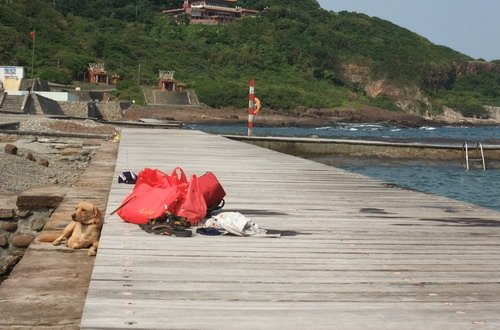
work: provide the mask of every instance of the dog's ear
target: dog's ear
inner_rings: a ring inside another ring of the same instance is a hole
[[[96,206],[94,206],[94,223],[98,225],[102,223],[102,214],[98,207]]]

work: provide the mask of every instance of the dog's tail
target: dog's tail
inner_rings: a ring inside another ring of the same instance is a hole
[[[37,241],[42,242],[44,242],[51,243],[57,239],[60,235],[59,235],[55,233],[42,233],[37,237]]]

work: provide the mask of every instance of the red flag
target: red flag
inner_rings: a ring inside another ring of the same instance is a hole
[[[36,32],[34,31],[33,31],[29,33],[31,39],[34,40],[36,36]]]

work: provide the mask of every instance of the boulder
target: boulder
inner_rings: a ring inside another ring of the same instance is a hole
[[[31,230],[35,231],[36,232],[40,232],[44,227],[46,222],[46,218],[44,217],[40,217],[32,221],[30,226]]]
[[[15,222],[6,222],[2,224],[2,229],[8,232],[12,232],[10,233],[16,232],[18,228],[18,224]]]
[[[5,147],[5,153],[13,155],[17,155],[18,149],[15,145],[11,144],[6,144]]]
[[[0,248],[7,248],[9,245],[8,240],[6,235],[0,235]]]
[[[26,159],[30,160],[31,161],[35,162],[36,160],[33,155],[32,153],[28,153],[26,157]]]
[[[36,237],[32,235],[22,234],[20,235],[14,235],[11,240],[12,245],[19,248],[27,248],[31,243],[34,239]]]
[[[32,215],[33,213],[32,211],[28,210],[17,210],[16,213],[17,217],[21,219],[25,219]]]
[[[37,162],[41,165],[47,167],[49,166],[49,161],[46,159],[41,159]]]
[[[0,220],[3,219],[11,219],[14,217],[15,213],[15,212],[13,208],[4,208],[0,207]]]

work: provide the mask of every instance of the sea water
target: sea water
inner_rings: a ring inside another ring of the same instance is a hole
[[[389,125],[372,124],[340,123],[334,126],[314,127],[254,127],[254,136],[260,136],[309,137],[349,139],[364,139],[384,141],[398,140],[403,141],[426,142],[454,142],[462,144],[466,142],[470,145],[480,142],[484,144],[500,144],[500,126],[471,127],[463,126],[451,126],[435,127],[427,126],[415,128],[408,128]],[[247,135],[247,129],[245,125],[189,125],[188,128],[196,129],[207,132],[218,134]]]
[[[359,158],[350,162],[344,159],[340,162],[336,163],[334,155],[328,163],[341,168],[375,178],[407,188],[440,195],[500,211],[500,169],[490,169],[484,170],[472,169],[466,172],[463,165],[447,162],[434,163],[430,162],[406,162],[385,160],[359,162]],[[341,139],[364,139],[386,141],[449,143],[461,144],[465,142],[474,147],[476,142],[480,142],[484,145],[500,145],[500,126],[473,127],[457,126],[408,128],[388,125],[370,124],[356,124],[346,123],[333,126],[317,127],[254,127],[254,136],[274,136],[336,138]],[[243,125],[191,125],[187,128],[218,134],[246,135],[248,129]]]
[[[480,169],[465,171],[464,167],[448,163],[434,164],[424,163],[426,164],[381,162],[380,164],[357,165],[351,165],[345,164],[338,166],[347,170],[382,180],[406,188],[414,189],[425,192],[439,195],[493,209],[500,211],[500,169],[488,169],[484,171]]]

